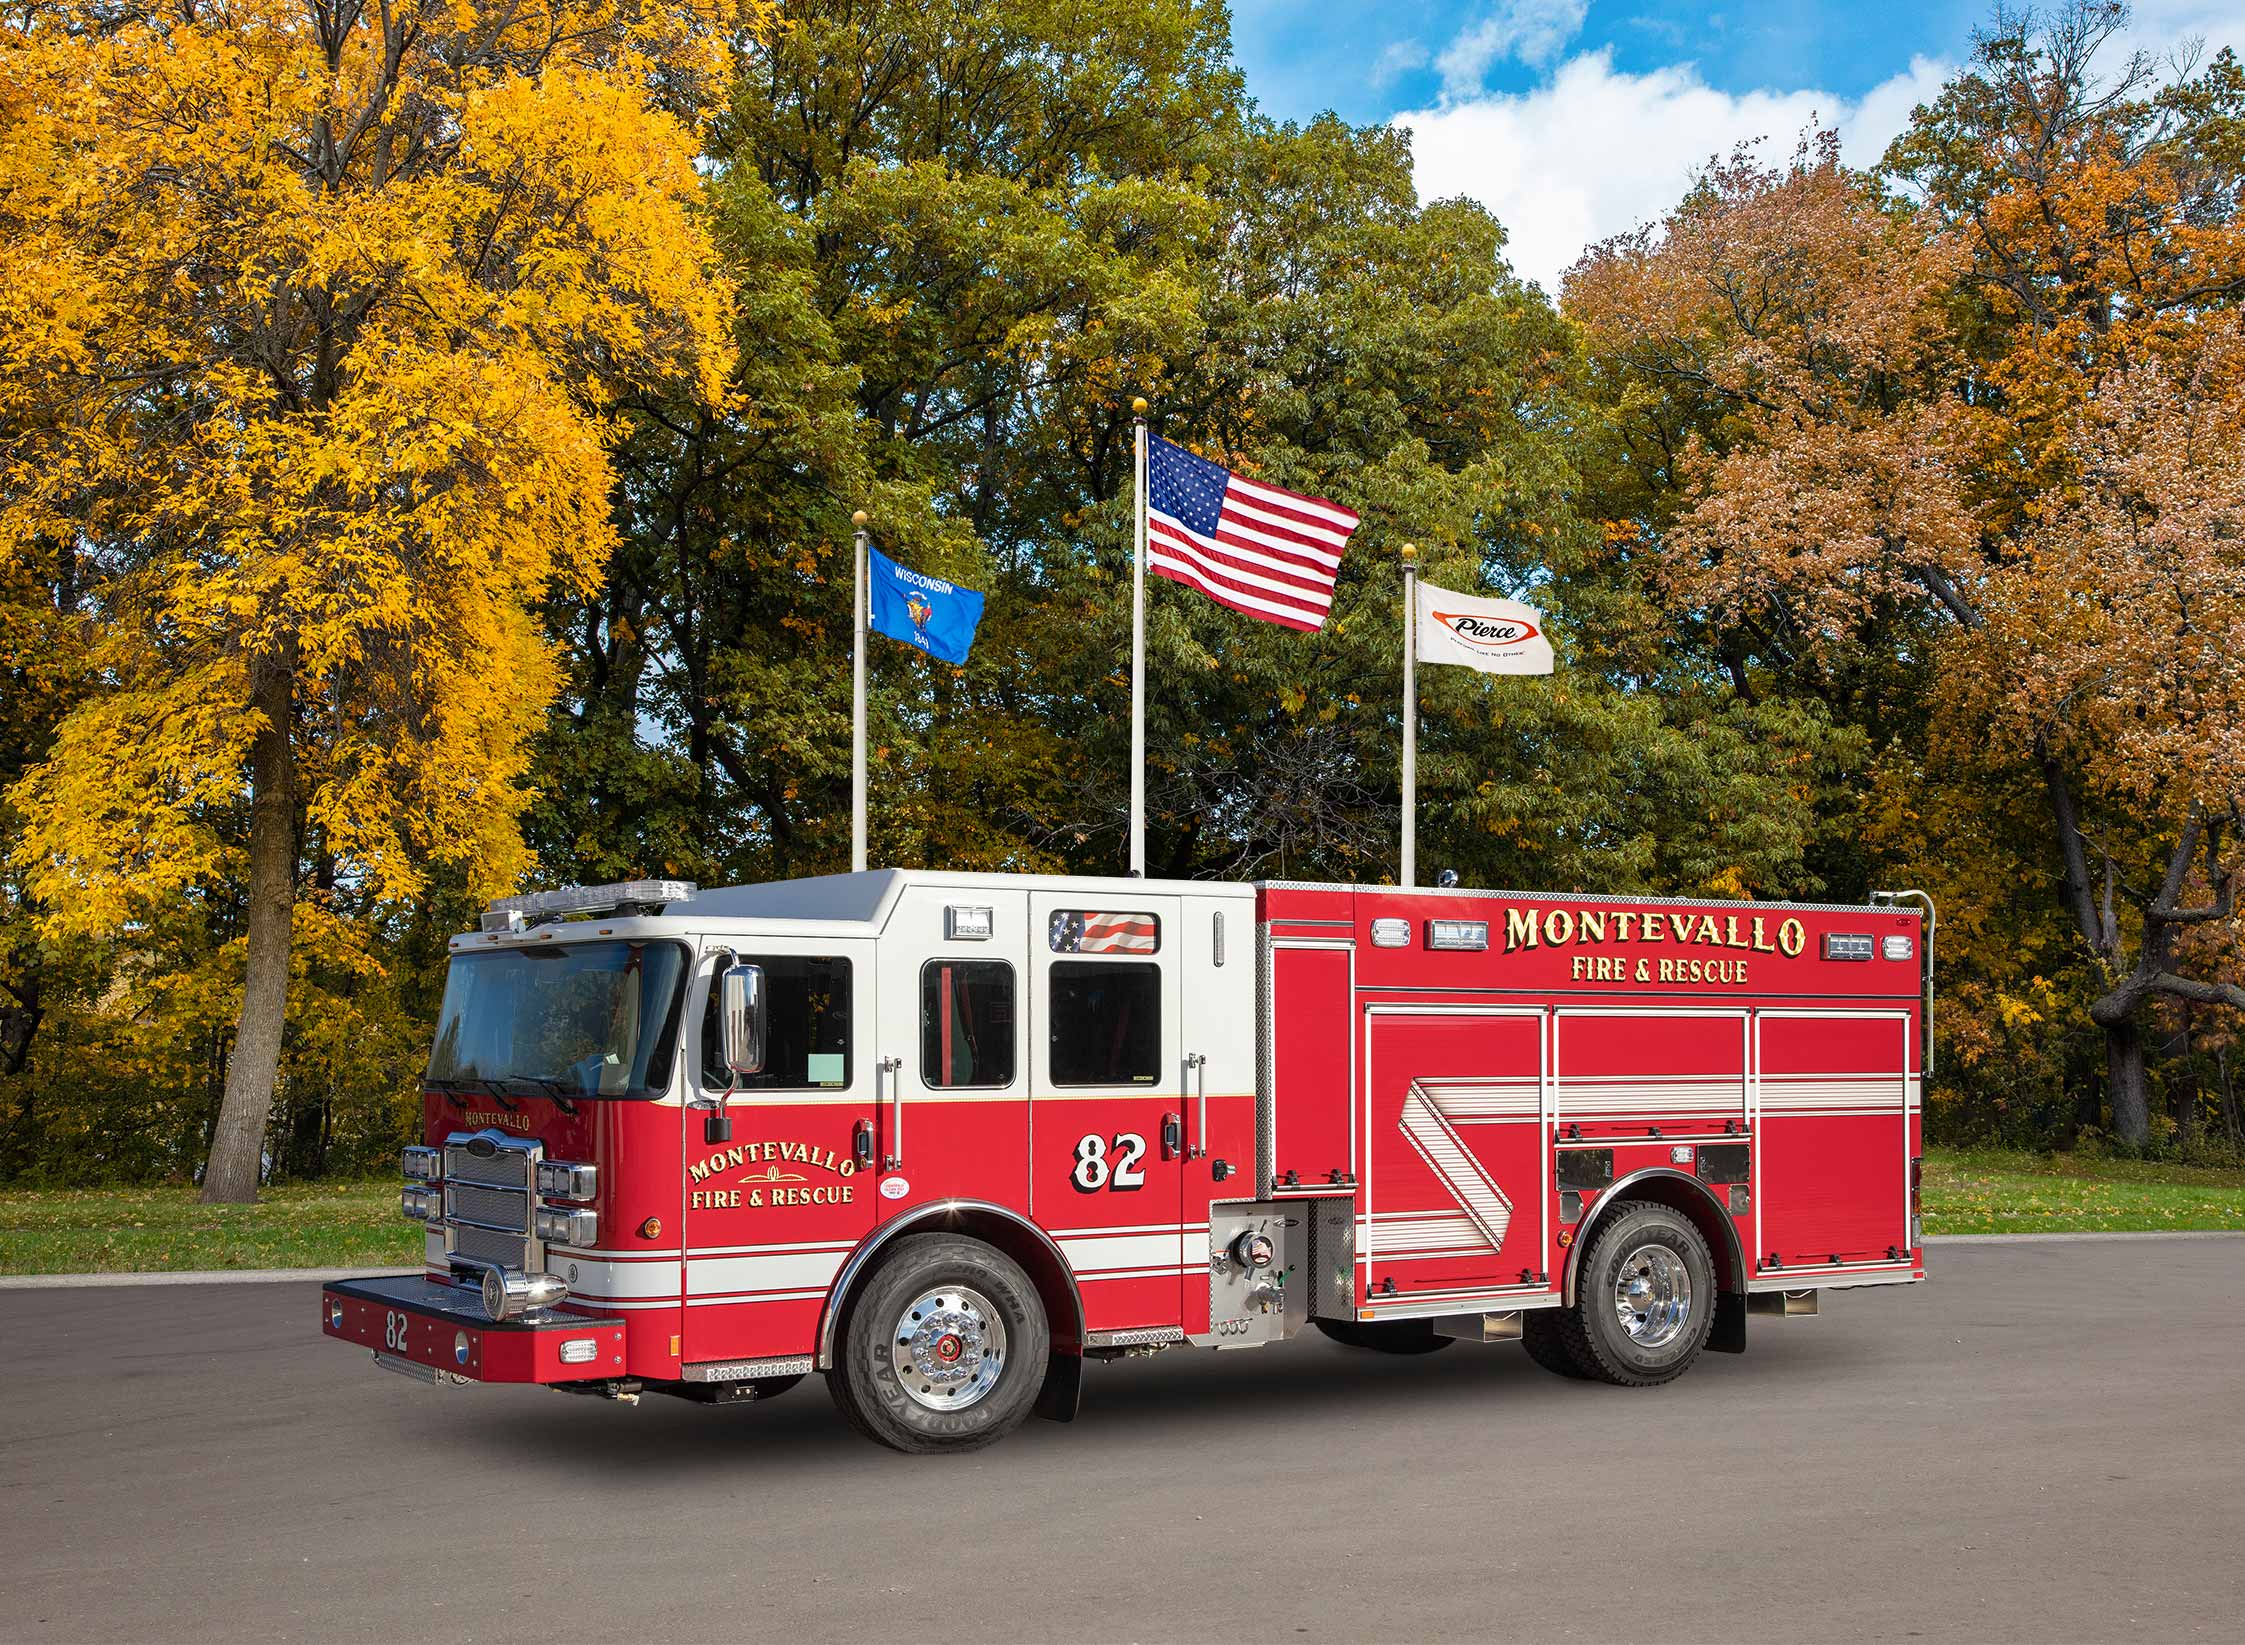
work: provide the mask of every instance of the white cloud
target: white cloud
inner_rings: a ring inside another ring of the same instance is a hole
[[[1689,63],[1637,75],[1614,70],[1610,50],[1567,59],[1546,83],[1524,93],[1484,96],[1394,117],[1413,134],[1417,188],[1424,201],[1465,194],[1484,203],[1507,228],[1515,270],[1556,295],[1560,275],[1590,243],[1658,217],[1683,194],[1695,172],[1742,141],[1768,138],[1765,153],[1780,161],[1812,120],[1836,130],[1851,163],[1871,164],[1900,130],[1914,104],[1932,95],[1953,66],[1924,57],[1855,101],[1812,89],[1727,93],[1709,86]]]
[[[1373,89],[1383,89],[1390,85],[1401,75],[1427,66],[1430,60],[1428,48],[1418,40],[1414,38],[1389,42],[1375,61],[1368,77],[1369,83]]]
[[[1469,97],[1479,92],[1490,68],[1507,57],[1535,67],[1551,61],[1581,30],[1587,10],[1587,0],[1502,0],[1488,15],[1460,31],[1435,61],[1442,75],[1444,100]]]
[[[1461,34],[1439,60],[1446,86],[1440,106],[1393,117],[1413,135],[1417,185],[1423,201],[1466,194],[1488,206],[1508,230],[1514,268],[1556,296],[1560,276],[1589,244],[1658,218],[1681,197],[1696,172],[1743,141],[1765,140],[1764,157],[1781,162],[1812,120],[1837,131],[1850,164],[1872,165],[1906,125],[1913,106],[1932,98],[1959,64],[1918,56],[1907,67],[1853,100],[1812,88],[1724,92],[1708,85],[1692,63],[1679,63],[1639,75],[1615,71],[1610,50],[1581,53],[1563,61],[1539,86],[1517,94],[1484,94],[1479,77],[1501,55],[1546,61],[1575,36],[1585,8],[1576,0],[1508,0],[1489,20]],[[2130,48],[2164,59],[2188,42],[2202,42],[2206,58],[2226,46],[2245,46],[2245,14],[2235,0],[2137,0],[2128,34],[2108,47],[2104,62],[2116,69]],[[1501,30],[1507,19],[1549,19],[1547,32]],[[1472,83],[1453,90],[1452,60]],[[1474,59],[1489,29],[1489,55]]]

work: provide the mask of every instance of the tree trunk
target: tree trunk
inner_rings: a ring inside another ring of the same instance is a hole
[[[260,1178],[263,1145],[273,1100],[285,1021],[297,860],[292,729],[293,670],[282,662],[263,666],[253,688],[253,704],[267,721],[253,744],[251,765],[250,872],[244,993],[221,1105],[200,1196],[205,1203],[255,1203]]]
[[[2122,1142],[2141,1147],[2148,1139],[2148,1109],[2144,1047],[2140,1027],[2132,1019],[2106,1027],[2108,1094],[2115,1134]]]

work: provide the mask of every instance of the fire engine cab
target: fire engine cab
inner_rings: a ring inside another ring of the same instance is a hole
[[[655,880],[507,898],[456,938],[401,1209],[425,1228],[425,1272],[326,1285],[322,1329],[429,1383],[523,1382],[624,1399],[656,1391],[715,1404],[771,1397],[816,1370],[859,1430],[904,1451],[964,1449],[999,1438],[1034,1410],[1064,1420],[1076,1412],[1083,1362],[1180,1347],[1257,1348],[1315,1329],[1345,1345],[1397,1354],[1510,1339],[1558,1374],[1644,1387],[1677,1377],[1702,1350],[1742,1352],[1749,1316],[1814,1313],[1822,1291],[1923,1279],[1917,1196],[1931,911],[1902,892],[1859,906],[1695,902],[1271,882],[1249,885],[888,870],[719,889]]]

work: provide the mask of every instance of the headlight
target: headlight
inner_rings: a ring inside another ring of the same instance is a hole
[[[441,1175],[441,1155],[438,1149],[411,1145],[402,1151],[401,1166],[403,1174],[407,1178],[422,1181],[436,1181]]]
[[[563,1300],[567,1294],[567,1286],[559,1276],[548,1274],[526,1274],[516,1271],[491,1268],[484,1271],[481,1286],[481,1300],[486,1313],[491,1319],[503,1321],[535,1309],[545,1308]]]
[[[536,1236],[543,1241],[582,1249],[591,1247],[597,1243],[597,1222],[595,1213],[588,1209],[564,1209],[541,1206],[535,1213]]]
[[[561,1161],[541,1161],[536,1168],[537,1192],[544,1197],[588,1203],[596,1197],[597,1169],[593,1164]]]
[[[442,1220],[441,1190],[408,1184],[401,1192],[400,1208],[403,1215],[409,1219],[430,1222]]]

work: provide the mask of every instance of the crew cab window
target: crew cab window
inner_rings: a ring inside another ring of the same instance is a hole
[[[1156,964],[1054,961],[1050,969],[1050,1077],[1055,1086],[1151,1084],[1159,1078],[1161,971]]]
[[[1012,1083],[1015,1065],[1014,970],[1009,963],[992,961],[968,961],[945,958],[930,961],[921,969],[921,1081],[929,1088],[1002,1087]]]
[[[798,1090],[848,1087],[851,1077],[852,962],[841,957],[742,955],[740,961],[763,969],[768,1007],[767,1045],[762,1073],[732,1077],[724,1067],[720,983],[722,968],[712,974],[703,1013],[701,1037],[702,1085],[709,1090]]]

